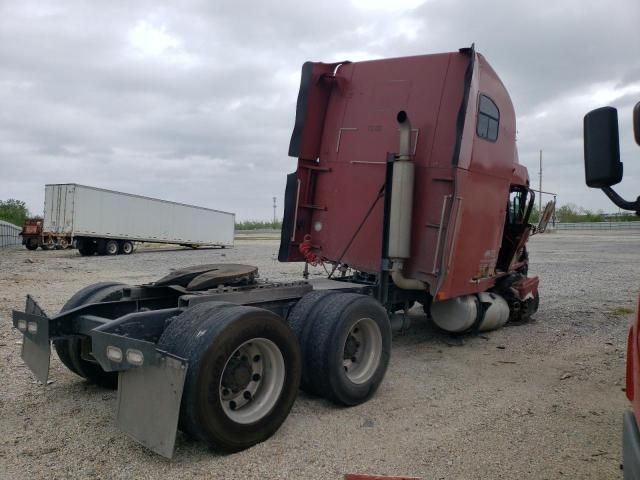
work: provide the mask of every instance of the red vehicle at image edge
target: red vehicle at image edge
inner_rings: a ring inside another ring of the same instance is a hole
[[[584,119],[584,150],[586,183],[589,187],[601,189],[615,205],[622,209],[633,211],[640,216],[640,196],[634,201],[627,201],[620,197],[611,187],[621,181],[623,176],[623,165],[620,159],[620,153],[617,110],[612,107],[602,107],[588,113]],[[633,408],[625,412],[623,419],[623,464],[625,480],[640,479],[640,433],[638,426],[640,419],[640,295],[635,320],[629,329],[627,345],[626,374],[626,395]],[[633,110],[633,125],[635,141],[640,146],[640,101]]]
[[[528,223],[535,200],[526,168],[517,160],[515,111],[506,88],[488,62],[471,47],[456,52],[359,62],[304,63],[289,154],[297,159],[297,171],[287,177],[279,261],[325,265],[329,278],[280,282],[259,279],[255,266],[230,264],[200,265],[177,270],[150,284],[133,286],[106,282],[88,286],[72,296],[59,314],[48,317],[30,296],[24,312],[13,311],[13,325],[23,333],[22,358],[43,384],[47,381],[52,340],[61,363],[89,381],[118,388],[116,425],[155,452],[171,458],[178,428],[212,446],[225,451],[243,450],[272,436],[287,417],[300,388],[342,406],[358,405],[372,398],[385,376],[391,352],[391,314],[419,302],[438,328],[453,333],[476,332],[498,328],[510,321],[524,322],[538,310],[538,277],[529,276],[526,243],[531,235],[545,227]]]

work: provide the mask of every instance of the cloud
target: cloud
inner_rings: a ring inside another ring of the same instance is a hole
[[[518,143],[521,161],[529,167],[534,186],[537,182],[538,150],[543,149],[545,190],[559,191],[559,201],[612,210],[606,197],[583,186],[581,126],[585,111],[609,102],[620,108],[623,158],[627,175],[620,192],[634,198],[640,167],[630,133],[630,108],[639,97],[640,72],[632,50],[640,43],[640,5],[632,0],[613,3],[568,1],[542,6],[531,2],[502,0],[474,5],[458,0],[403,0],[399,2],[326,1],[312,7],[300,1],[265,2],[192,0],[172,9],[150,1],[100,3],[27,1],[0,5],[0,198],[23,198],[35,214],[42,210],[44,183],[76,182],[237,212],[239,219],[271,218],[271,196],[282,198],[286,173],[295,169],[295,160],[286,156],[294,116],[300,68],[304,61],[358,60],[449,51],[475,43],[502,77],[513,98],[518,118]]]

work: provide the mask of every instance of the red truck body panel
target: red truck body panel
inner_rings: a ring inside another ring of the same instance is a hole
[[[42,227],[43,219],[26,219],[22,227],[22,231],[21,231],[20,235],[25,236],[40,236],[42,233]]]
[[[627,346],[626,371],[626,386],[625,390],[627,398],[631,403],[636,419],[640,418],[640,332],[640,294],[639,294],[636,312],[636,318],[629,328]]]
[[[305,261],[298,247],[309,234],[316,254],[329,261],[344,263],[359,271],[374,273],[379,272],[382,253],[383,205],[380,193],[384,184],[387,153],[399,151],[399,132],[395,117],[399,111],[406,111],[412,123],[411,145],[415,171],[411,257],[405,264],[405,276],[426,282],[431,294],[441,299],[488,290],[502,273],[496,265],[502,243],[507,203],[511,185],[529,186],[527,171],[518,161],[515,139],[516,130],[514,109],[506,89],[484,57],[467,48],[459,52],[340,64],[308,63],[304,65],[295,127],[289,154],[298,157],[296,205],[289,248],[283,261]],[[489,141],[476,135],[480,94],[490,97],[499,110],[499,127],[496,141]]]

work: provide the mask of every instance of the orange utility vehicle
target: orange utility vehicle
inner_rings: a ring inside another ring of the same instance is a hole
[[[619,196],[611,187],[623,179],[623,165],[620,159],[620,153],[617,110],[612,107],[602,107],[588,113],[584,119],[584,151],[586,183],[589,187],[601,189],[618,208],[633,211],[640,216],[640,196],[634,201],[628,201]],[[623,418],[623,463],[625,480],[640,479],[640,432],[638,428],[640,417],[640,297],[635,319],[629,329],[627,346],[626,371],[626,395],[633,408],[625,412]],[[635,141],[640,146],[640,101],[633,110],[633,125]]]
[[[37,217],[35,218],[30,218],[26,219],[22,227],[20,234],[22,238],[22,244],[29,250],[35,250],[40,246],[43,250],[48,250],[49,248],[47,244],[43,243],[42,231],[43,219]]]
[[[420,301],[439,328],[456,333],[496,329],[510,320],[525,321],[538,307],[538,277],[529,278],[526,242],[535,229],[529,222],[534,200],[526,168],[517,161],[515,113],[507,90],[487,61],[471,47],[450,53],[351,63],[306,63],[303,68],[294,129],[288,154],[297,158],[297,171],[288,177],[279,261],[325,265],[330,278],[279,283],[258,280],[256,267],[241,265],[202,265],[179,270],[153,283],[136,286],[108,283],[93,284],[74,295],[57,315],[48,317],[30,296],[25,312],[13,312],[14,325],[24,334],[22,358],[45,384],[48,376],[51,340],[61,361],[76,374],[104,385],[118,386],[117,425],[153,451],[172,456],[177,426],[214,447],[235,452],[270,437],[287,417],[299,387],[341,405],[357,405],[372,397],[385,376],[391,350],[390,314]]]

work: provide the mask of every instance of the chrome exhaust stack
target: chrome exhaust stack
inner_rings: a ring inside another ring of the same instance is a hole
[[[411,153],[411,123],[405,110],[397,113],[397,120],[400,131],[400,146],[398,155],[393,165],[393,174],[390,207],[388,255],[392,262],[391,276],[395,285],[402,289],[415,290],[426,290],[426,283],[417,280],[406,278],[403,273],[404,261],[410,257],[413,197],[415,177],[415,168]]]

